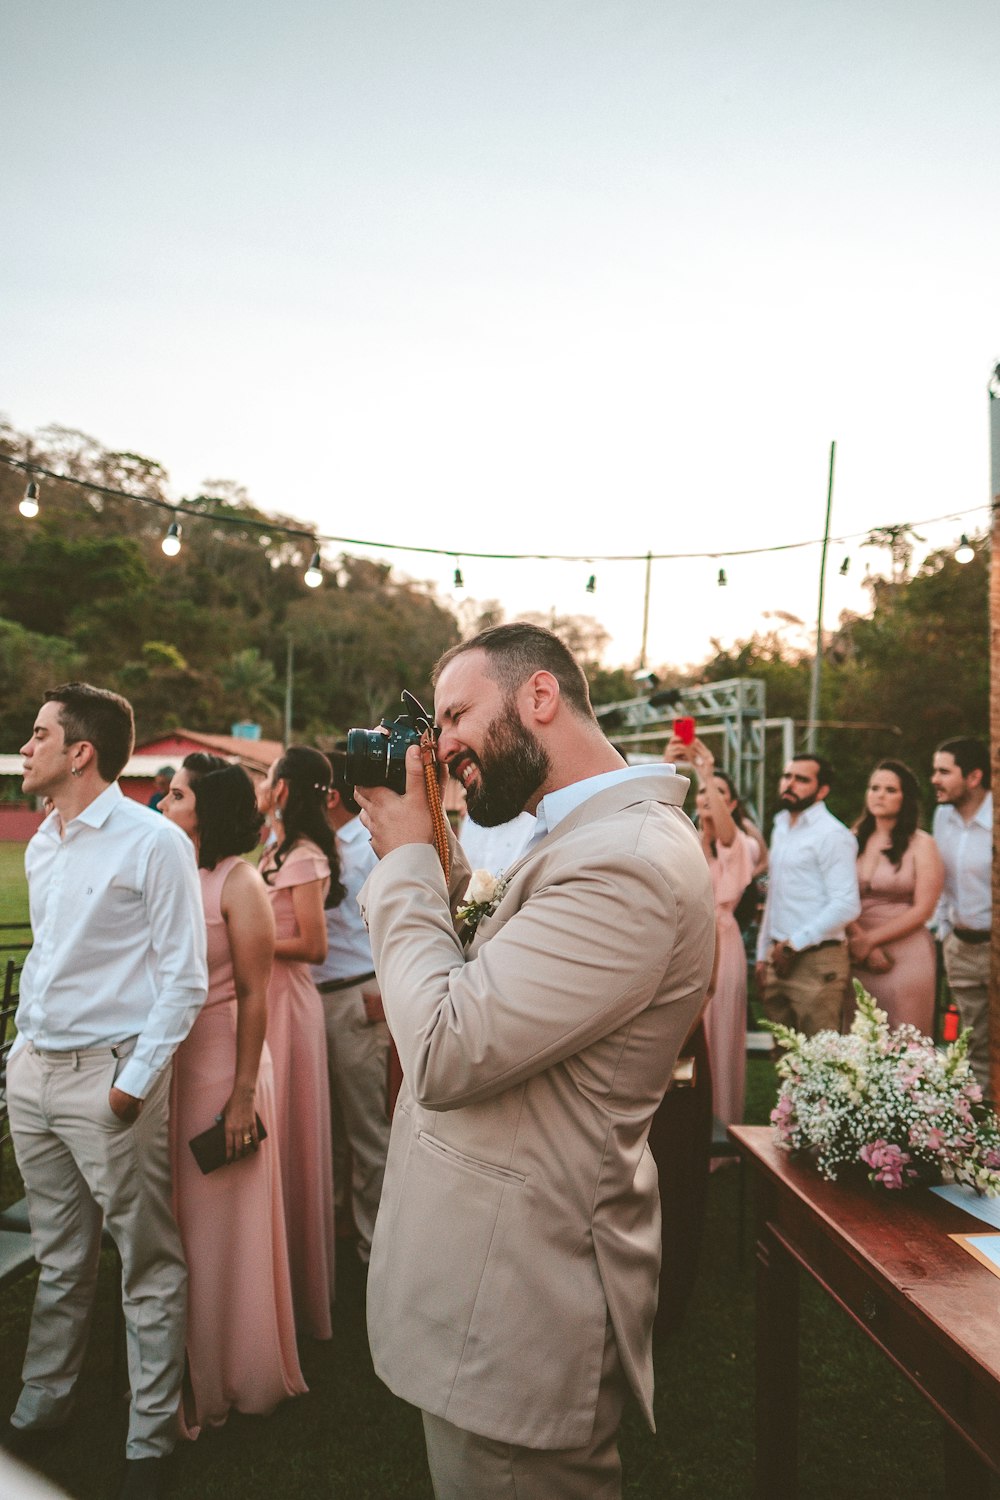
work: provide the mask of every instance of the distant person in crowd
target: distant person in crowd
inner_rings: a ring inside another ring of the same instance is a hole
[[[629,1386],[651,1421],[653,1320],[660,1255],[659,1197],[647,1135],[682,1044],[702,1006],[711,968],[714,928],[710,881],[692,827],[680,809],[687,783],[663,765],[628,768],[593,717],[584,672],[556,635],[521,621],[486,631],[446,653],[436,668],[437,755],[466,786],[470,816],[497,827],[526,809],[537,813],[533,835],[505,889],[483,890],[478,923],[452,919],[469,883],[469,866],[455,844],[449,891],[436,853],[418,751],[408,751],[405,795],[380,786],[355,790],[380,861],[362,892],[383,999],[406,1077],[393,1120],[386,1179],[372,1250],[367,1322],[376,1371],[395,1393],[421,1408],[436,1500],[499,1497],[616,1497],[622,1490],[616,1432]]]
[[[126,699],[87,684],[71,683],[49,690],[24,748],[24,792],[52,799],[55,808],[27,847],[26,864],[34,944],[24,963],[16,1021],[18,1036],[8,1064],[7,1097],[16,1157],[27,1195],[34,1252],[41,1268],[23,1371],[24,1386],[11,1420],[15,1448],[64,1425],[71,1415],[95,1291],[103,1220],[120,1252],[132,1395],[121,1500],[141,1500],[161,1494],[164,1458],[174,1446],[184,1364],[186,1267],[171,1204],[168,1114],[171,1058],[193,1024],[206,996],[205,930],[193,847],[178,828],[123,795],[117,781],[135,742],[132,710]]]
[[[170,1120],[175,1210],[189,1271],[186,1375],[180,1417],[182,1435],[194,1439],[203,1428],[223,1425],[232,1408],[247,1414],[268,1414],[282,1400],[306,1391],[297,1353],[278,1149],[272,1062],[266,1039],[266,999],[276,939],[270,905],[260,874],[240,856],[256,848],[263,819],[257,807],[255,788],[245,769],[201,751],[185,757],[161,810],[192,839],[197,856],[207,936],[209,985],[207,1002],[175,1055]],[[219,1120],[224,1134],[226,1165],[204,1175],[188,1143]],[[258,1116],[268,1136],[258,1141]]]
[[[171,765],[163,765],[157,772],[154,779],[154,791],[148,800],[148,806],[155,811],[163,811],[162,804],[167,796],[172,780],[175,774],[175,768]]]
[[[333,781],[327,800],[326,817],[335,835],[343,900],[324,911],[328,943],[327,957],[311,971],[321,998],[325,1020],[333,1138],[334,1203],[338,1211],[349,1207],[357,1234],[357,1253],[367,1266],[382,1186],[389,1140],[388,1075],[391,1041],[382,1008],[368,934],[357,905],[358,893],[377,861],[345,775],[344,744],[332,755]]]
[[[259,865],[272,905],[276,930],[275,957],[267,998],[267,1035],[274,1063],[278,1139],[296,1321],[300,1329],[321,1340],[332,1336],[331,1309],[334,1289],[334,1225],[330,1105],[323,1007],[309,968],[324,961],[328,950],[325,910],[340,903],[344,894],[334,836],[324,814],[332,783],[331,764],[320,751],[304,746],[290,746],[273,765],[257,789],[258,806],[268,819],[274,836]]]
[[[804,751],[787,762],[778,784],[781,808],[775,819],[771,846],[768,894],[758,936],[756,979],[766,1017],[811,1035],[821,1030],[840,1030],[847,995],[850,967],[845,929],[860,913],[856,860],[858,847],[852,833],[824,806],[832,782],[832,769],[825,757]]]
[[[920,809],[918,784],[913,773],[901,760],[880,760],[870,775],[863,812],[853,827],[858,843],[857,869],[861,902],[861,915],[847,928],[853,974],[876,999],[894,1027],[908,1022],[926,1035],[933,1032],[937,971],[934,943],[927,926],[939,902],[944,877],[941,858],[932,836],[918,828]]]
[[[684,769],[687,762],[694,769],[698,780],[696,806],[702,847],[711,875],[716,918],[716,956],[704,1022],[712,1079],[713,1115],[726,1125],[742,1122],[745,1092],[747,1013],[747,957],[734,911],[752,878],[758,855],[757,843],[744,831],[742,808],[731,778],[715,767],[713,754],[698,736],[688,745],[674,735],[668,744],[663,759]]]
[[[964,1028],[972,1028],[970,1060],[976,1077],[986,1093],[989,1089],[989,996],[993,819],[989,749],[982,741],[972,738],[953,738],[940,745],[934,755],[931,781],[938,802],[932,832],[944,863],[944,887],[935,925],[942,942],[946,975]]]

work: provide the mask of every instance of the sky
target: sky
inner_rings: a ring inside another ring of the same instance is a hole
[[[718,553],[822,537],[831,440],[838,443],[832,513],[831,549],[824,623],[866,603],[860,576],[887,559],[859,543],[871,527],[963,514],[922,528],[920,553],[986,527],[989,486],[987,379],[1000,354],[1000,196],[995,148],[1000,16],[995,0],[715,0],[282,0],[178,0],[169,7],[143,0],[8,0],[0,26],[0,133],[5,142],[5,228],[0,254],[0,410],[21,431],[56,422],[163,463],[176,499],[222,477],[244,483],[254,501],[336,536],[453,550],[455,559],[375,552],[450,596],[457,559],[469,596],[519,611],[595,614],[611,633],[608,664],[636,664],[642,641],[644,563],[597,561],[608,554]],[[647,660],[685,664],[788,613],[814,625],[820,554],[815,546],[766,556],[653,563]],[[483,562],[474,552],[574,554],[583,562]]]

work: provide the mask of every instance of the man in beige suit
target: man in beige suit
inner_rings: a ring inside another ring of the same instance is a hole
[[[395,1114],[369,1278],[369,1332],[376,1370],[392,1390],[421,1408],[437,1500],[500,1496],[530,1500],[620,1495],[617,1430],[628,1385],[652,1425],[651,1336],[660,1252],[657,1176],[645,1139],[678,1052],[703,1003],[713,961],[714,917],[709,877],[695,834],[680,808],[688,784],[668,767],[627,767],[596,725],[582,671],[556,636],[527,624],[491,629],[444,655],[436,673],[437,756],[466,786],[470,816],[491,827],[526,809],[537,816],[533,841],[507,873],[500,900],[470,936],[452,922],[470,875],[456,847],[450,893],[437,860],[416,750],[409,751],[405,795],[382,788],[356,791],[380,863],[361,892],[385,1008],[406,1078]]]

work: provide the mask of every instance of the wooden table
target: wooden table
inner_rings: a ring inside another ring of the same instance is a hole
[[[795,1160],[775,1146],[770,1128],[740,1126],[729,1130],[754,1174],[757,1221],[757,1433],[756,1495],[762,1500],[793,1500],[797,1493],[798,1267],[805,1269],[909,1379],[944,1419],[946,1494],[968,1500],[986,1500],[990,1492],[990,1471],[1000,1474],[1000,1279],[947,1237],[951,1233],[990,1232],[987,1225],[925,1189],[877,1192],[868,1186],[826,1182],[809,1162]]]

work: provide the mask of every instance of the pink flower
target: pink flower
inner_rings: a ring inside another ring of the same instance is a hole
[[[880,1139],[862,1146],[859,1154],[862,1160],[873,1168],[875,1181],[883,1183],[887,1188],[903,1188],[903,1170],[910,1161],[910,1156],[898,1147]]]

